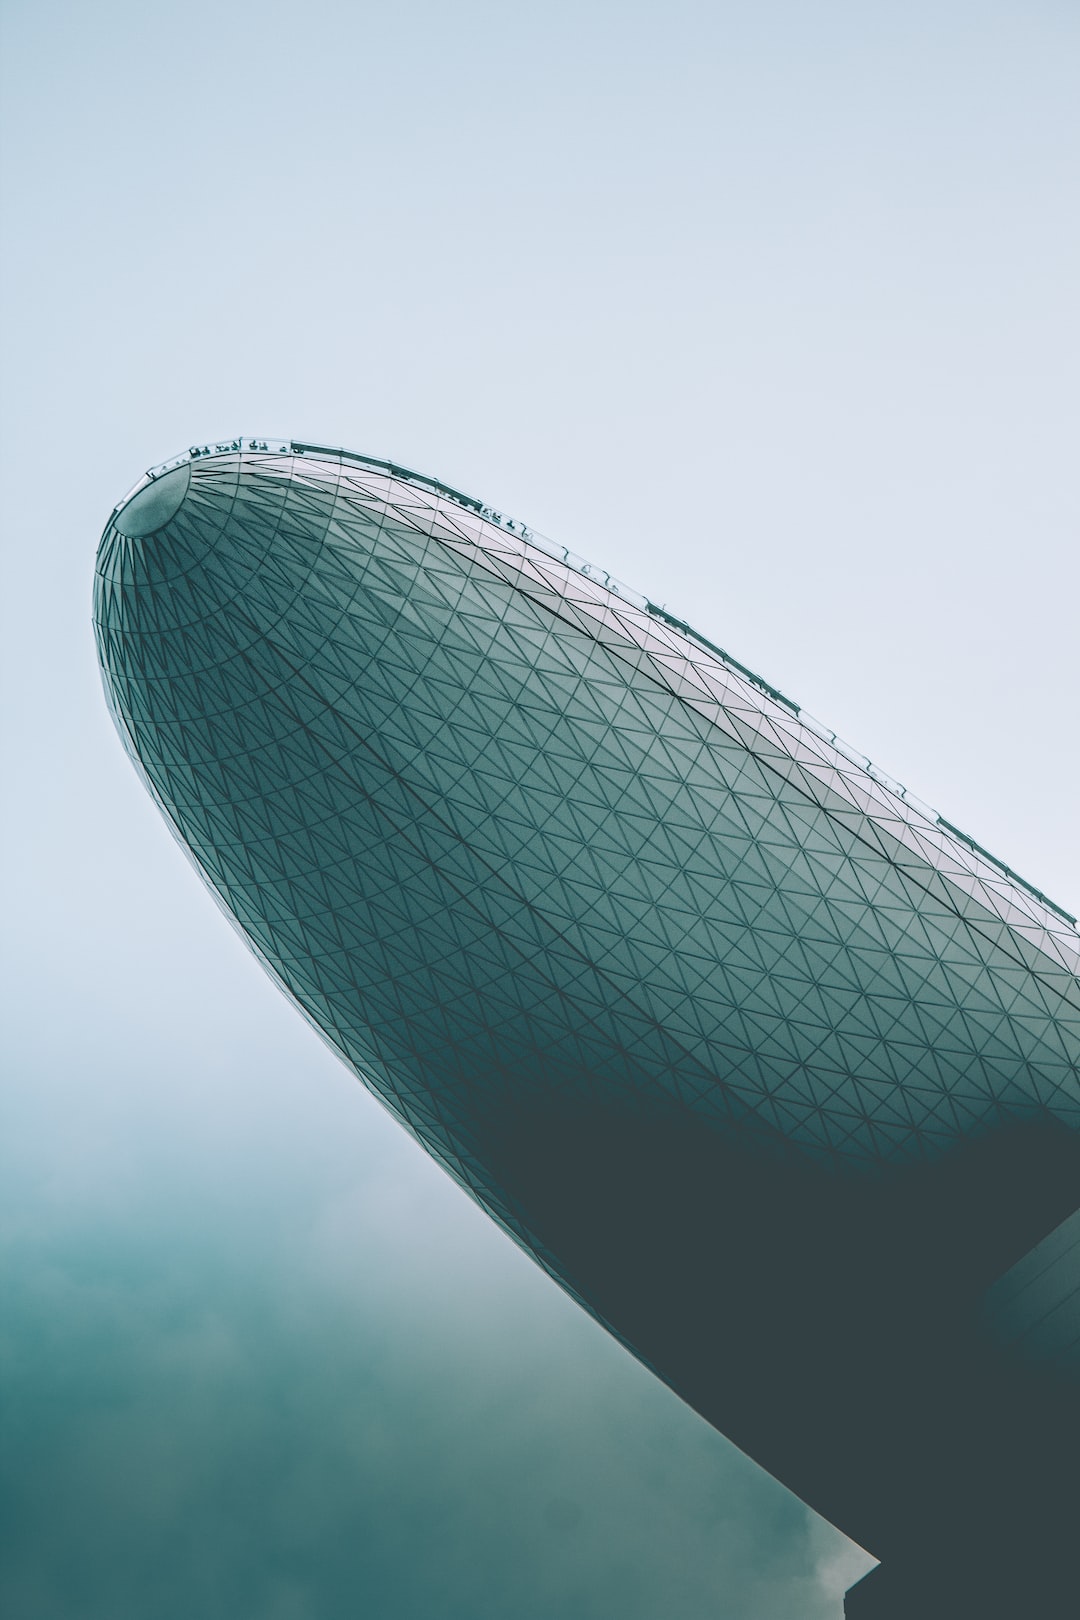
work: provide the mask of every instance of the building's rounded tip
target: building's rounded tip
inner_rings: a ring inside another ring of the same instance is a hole
[[[190,463],[185,462],[151,481],[138,490],[119,510],[114,519],[115,527],[128,538],[141,539],[162,528],[177,513],[187,495],[191,472]]]

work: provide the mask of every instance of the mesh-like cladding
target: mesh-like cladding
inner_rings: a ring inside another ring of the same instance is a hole
[[[100,545],[94,613],[106,686],[123,736],[159,803],[227,911],[305,1014],[394,1112],[499,1218],[514,1226],[478,1155],[476,1125],[514,1088],[565,1088],[646,1108],[659,1099],[723,1125],[755,1128],[809,1153],[865,1162],[928,1155],[1004,1119],[1046,1114],[1080,1128],[1080,939],[1063,915],[853,757],[772,690],[646,603],[440,486],[360,457],[239,442],[190,457],[187,495],[162,528],[131,539],[111,520]]]

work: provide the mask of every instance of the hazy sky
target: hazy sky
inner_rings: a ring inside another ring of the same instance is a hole
[[[103,707],[90,633],[91,560],[108,511],[144,469],[197,439],[241,433],[290,434],[395,457],[517,515],[686,615],[1072,911],[1080,908],[1077,431],[1080,364],[1080,14],[1070,0],[571,4],[8,3],[4,15],[4,624],[7,1076],[0,1127],[0,1609],[17,1620],[838,1620],[843,1584],[868,1562],[696,1418],[571,1305],[398,1130],[285,1004],[209,902],[122,755]]]

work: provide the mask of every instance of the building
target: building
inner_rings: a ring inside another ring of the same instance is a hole
[[[100,545],[94,609],[106,689],[128,752],[218,900],[294,1003],[400,1121],[565,1288],[713,1424],[884,1562],[847,1599],[852,1619],[1073,1615],[1080,1434],[1080,940],[1074,920],[718,648],[619,582],[477,502],[391,464],[306,444],[240,440],[197,447],[148,474],[112,515]]]

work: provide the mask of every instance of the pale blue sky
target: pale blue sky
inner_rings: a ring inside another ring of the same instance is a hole
[[[845,1544],[714,1435],[558,1294],[392,1125],[281,1000],[204,895],[123,757],[102,704],[88,621],[92,554],[109,509],[145,467],[207,436],[278,432],[390,455],[516,514],[679,611],[865,751],[1071,911],[1080,909],[1077,434],[1080,363],[1080,18],[1071,4],[458,4],[8,4],[4,27],[4,603],[8,1075],[0,1147],[2,1461],[9,1528],[0,1592],[17,1620],[342,1619],[356,1615],[474,1620],[838,1620]]]

